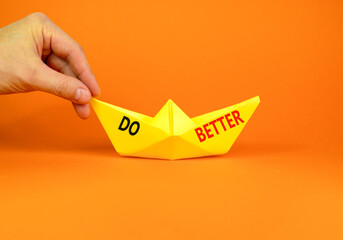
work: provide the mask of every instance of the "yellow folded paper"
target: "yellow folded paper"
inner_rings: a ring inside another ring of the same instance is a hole
[[[151,117],[106,103],[93,98],[91,103],[97,115],[116,150],[121,156],[130,156],[151,158],[166,159],[172,160],[222,154],[227,153],[255,110],[260,101],[258,96],[251,99],[235,105],[199,116],[190,119],[172,100],[168,100],[167,102],[155,117]]]

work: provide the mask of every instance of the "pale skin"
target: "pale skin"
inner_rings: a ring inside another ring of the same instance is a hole
[[[36,91],[42,91],[47,92],[71,101],[78,116],[84,119],[88,118],[90,114],[89,103],[92,97],[100,96],[100,89],[87,61],[85,54],[80,45],[64,32],[45,15],[41,13],[33,13],[22,19],[0,29],[0,94],[6,94]]]

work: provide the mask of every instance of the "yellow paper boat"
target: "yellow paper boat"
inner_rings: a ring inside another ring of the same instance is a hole
[[[172,160],[222,154],[227,153],[254,112],[260,101],[258,96],[251,99],[235,105],[192,118],[188,117],[172,100],[168,100],[167,102],[155,117],[151,117],[106,103],[93,98],[91,103],[104,128],[117,152],[123,156],[130,156],[150,158],[167,159]]]

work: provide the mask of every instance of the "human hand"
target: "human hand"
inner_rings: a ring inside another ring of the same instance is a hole
[[[97,97],[100,93],[100,89],[91,70],[81,46],[51,21],[48,17],[41,13],[34,13],[22,19],[0,29],[0,94],[5,94],[34,91],[38,90],[50,93],[71,101],[78,115],[82,118],[88,118],[90,113],[89,102],[92,96]]]

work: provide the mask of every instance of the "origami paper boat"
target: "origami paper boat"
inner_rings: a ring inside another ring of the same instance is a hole
[[[116,150],[121,156],[130,156],[150,158],[167,159],[172,160],[222,154],[227,153],[254,112],[260,101],[258,96],[251,99],[235,105],[192,118],[188,117],[172,100],[168,100],[167,102],[155,117],[151,117],[106,103],[93,98],[91,103],[97,115]]]

